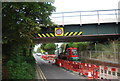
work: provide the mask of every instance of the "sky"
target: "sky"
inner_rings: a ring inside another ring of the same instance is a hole
[[[73,11],[82,11],[91,10],[95,10],[110,9],[117,9],[118,7],[118,3],[120,0],[55,0],[54,4],[53,4],[56,8],[56,12],[60,12]]]

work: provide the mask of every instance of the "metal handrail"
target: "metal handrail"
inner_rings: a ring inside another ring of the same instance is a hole
[[[109,9],[107,10],[95,10],[83,11],[76,11],[64,12],[54,12],[51,14],[56,14],[67,13],[71,13],[84,12],[91,12],[104,11],[113,11],[118,10],[119,12],[120,9]]]
[[[74,17],[81,16],[79,15],[76,15],[72,16],[63,16],[66,17]],[[93,14],[94,15],[80,15],[82,16],[94,16],[98,14]],[[116,15],[114,14],[99,14],[100,15]],[[62,18],[60,17],[51,17],[54,18]],[[120,14],[119,13],[119,15],[120,15]]]
[[[99,25],[100,23],[100,16],[113,15],[115,15],[116,23],[117,25],[119,21],[118,22],[118,18],[120,14],[120,9],[111,9],[107,10],[97,10],[85,11],[78,11],[64,12],[55,12],[51,14],[54,15],[58,14],[59,15],[60,13],[60,16],[52,16],[50,17],[54,19],[55,18],[62,18],[62,22],[64,27],[64,19],[68,17],[80,17],[80,23],[81,25],[82,23],[81,24],[82,20],[81,18],[84,16],[97,16],[98,20],[97,18],[98,22]],[[96,12],[93,14],[82,14],[85,12]],[[112,11],[112,13],[108,13],[107,15],[106,13],[104,14],[100,12],[106,12],[107,11],[107,12]],[[72,15],[65,16],[66,14],[70,14],[68,13],[72,13]],[[79,13],[79,15],[74,15],[74,13]],[[72,23],[71,22],[71,24],[72,24]]]

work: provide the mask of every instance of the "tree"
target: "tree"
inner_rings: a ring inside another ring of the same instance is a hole
[[[41,44],[41,49],[44,50],[46,50],[44,48],[46,44]]]
[[[79,51],[88,51],[89,48],[88,48],[90,44],[90,42],[78,42],[77,45],[78,43],[78,47]]]
[[[41,52],[41,48],[39,47],[38,47],[36,52],[39,53]]]
[[[9,76],[12,80],[14,76],[14,79],[25,79],[25,78],[29,79],[33,79],[35,77],[30,74],[35,75],[35,71],[34,67],[35,61],[33,57],[31,57],[32,53],[33,45],[35,45],[33,41],[32,40],[35,34],[39,33],[41,29],[41,27],[47,27],[53,24],[50,19],[49,17],[51,14],[55,9],[54,5],[53,7],[52,4],[53,3],[44,2],[46,3],[38,2],[3,2],[2,5],[2,27],[3,25],[2,32],[2,39],[3,43],[2,48],[2,52],[4,56],[3,62],[5,67],[7,65],[10,67],[6,67],[8,71],[3,72],[3,75],[6,75],[6,72],[9,74],[7,78],[4,79],[8,79]],[[11,65],[11,61],[13,65],[12,67],[8,65],[10,65]],[[8,60],[8,64],[6,63]],[[22,58],[19,57],[23,56],[22,57]],[[15,66],[16,68],[16,69],[14,68]],[[22,62],[19,61],[21,60]],[[13,57],[15,58],[12,58]],[[22,71],[24,72],[21,72]]]
[[[41,27],[46,27],[52,25],[53,25],[53,24],[50,19],[49,17],[54,10],[55,12],[55,8],[56,7],[52,6],[52,3],[44,2],[45,3],[39,2],[28,2],[30,3],[24,2],[19,2],[21,3],[15,2],[5,2],[3,3],[2,4],[2,24],[3,26],[2,31],[3,47],[3,51],[6,55],[7,51],[10,55],[10,53],[9,53],[11,49],[16,48],[16,49],[21,46],[22,49],[30,48],[32,44],[34,44],[32,40],[33,36],[34,38],[33,34],[40,32]],[[25,50],[24,51],[25,53]]]
[[[64,52],[66,47],[67,43],[63,43],[62,45],[61,43],[60,49],[61,47],[61,52]]]
[[[56,45],[53,43],[49,43],[45,45],[44,50],[48,52],[49,54],[53,54],[56,48]]]
[[[78,48],[79,53],[81,51],[87,51],[89,48],[90,42],[71,42],[69,43],[63,43],[61,46],[62,51],[65,50],[66,45],[68,46],[66,47],[73,47]],[[67,45],[67,44],[68,44],[69,45]]]

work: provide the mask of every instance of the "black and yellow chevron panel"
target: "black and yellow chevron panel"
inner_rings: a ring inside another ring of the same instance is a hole
[[[73,36],[82,35],[82,32],[67,32],[63,35],[66,36]]]
[[[39,37],[54,37],[54,34],[52,33],[47,33],[43,34],[38,34]]]
[[[67,32],[62,36],[73,36],[82,35],[82,32]],[[46,33],[44,34],[38,34],[39,37],[58,37],[56,36],[52,33]]]

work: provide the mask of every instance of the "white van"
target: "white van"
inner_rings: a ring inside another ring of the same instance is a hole
[[[36,53],[36,55],[41,56],[43,54],[41,53]]]

